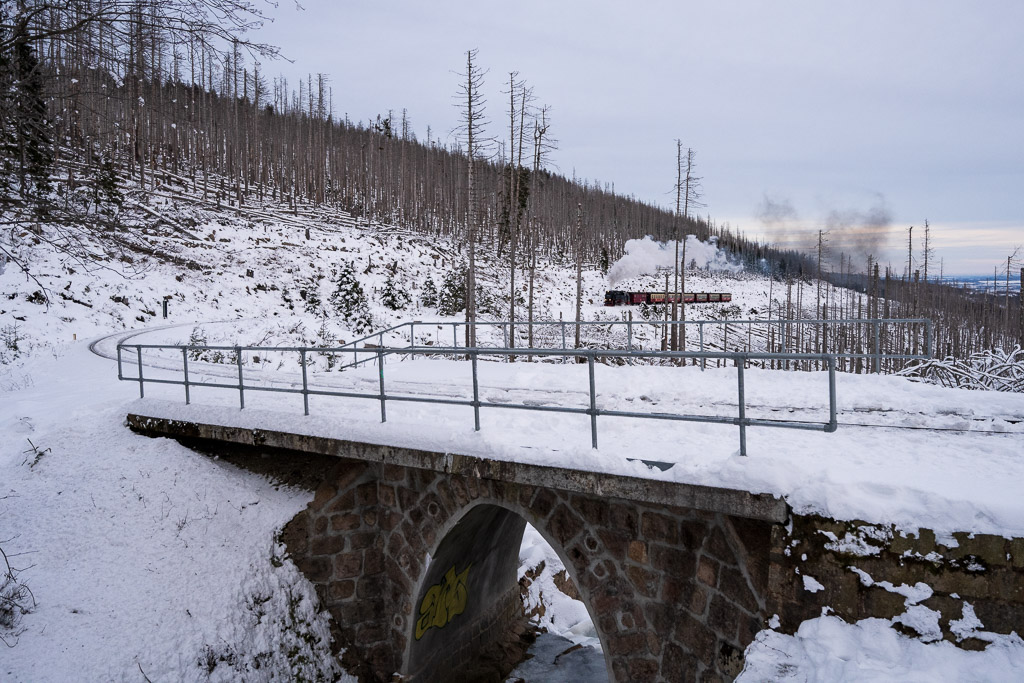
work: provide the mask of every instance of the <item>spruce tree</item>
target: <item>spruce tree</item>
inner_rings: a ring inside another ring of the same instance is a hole
[[[51,127],[43,94],[44,84],[41,67],[28,40],[27,17],[23,17],[15,24],[13,62],[11,69],[13,75],[14,125],[18,158],[18,171],[21,195],[26,198],[35,191],[39,196],[49,190],[49,174],[53,161]]]
[[[467,268],[464,264],[450,270],[446,274],[439,293],[438,294],[437,307],[439,315],[450,316],[466,309],[467,291],[466,285],[467,279]]]
[[[428,275],[427,279],[422,289],[421,296],[421,306],[433,308],[438,306],[438,293],[436,285],[431,276]]]
[[[318,273],[309,276],[299,282],[299,294],[303,301],[303,307],[306,312],[316,315],[322,314],[322,303],[320,295],[320,281],[323,276]]]
[[[8,50],[0,49],[0,206],[9,199],[8,194],[10,189],[9,180],[17,157],[14,151],[18,148],[15,133],[16,118],[14,112],[13,77],[12,62]],[[3,27],[11,25],[10,11],[7,3],[0,2],[0,45],[9,43],[9,32]]]
[[[356,333],[361,334],[369,331],[372,327],[372,319],[363,287],[358,281],[354,267],[351,262],[344,262],[338,267],[335,279],[336,287],[330,299],[336,313],[349,324]]]
[[[394,270],[389,275],[385,283],[384,288],[381,294],[381,301],[384,306],[395,311],[405,309],[409,304],[411,299],[409,295],[396,280]]]
[[[118,213],[123,203],[123,199],[119,187],[119,181],[113,159],[108,155],[104,155],[95,174],[93,189],[93,200],[96,205],[98,212],[111,218],[116,222]]]

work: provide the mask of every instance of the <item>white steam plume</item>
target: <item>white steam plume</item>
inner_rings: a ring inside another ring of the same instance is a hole
[[[628,240],[624,246],[625,254],[610,267],[608,276],[610,285],[614,286],[623,280],[641,275],[656,273],[658,267],[674,268],[676,241],[658,242],[648,235],[646,238]],[[685,236],[686,258],[687,268],[694,262],[698,268],[707,268],[712,270],[736,272],[742,270],[742,266],[730,263],[725,252],[717,247],[717,238],[711,237],[706,243],[700,240],[693,234]],[[682,257],[682,244],[680,244],[680,257]]]

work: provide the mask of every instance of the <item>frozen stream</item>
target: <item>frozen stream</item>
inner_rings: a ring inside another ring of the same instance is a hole
[[[528,653],[533,656],[518,666],[507,679],[507,683],[518,683],[522,680],[526,683],[607,683],[608,677],[604,657],[601,651],[594,648],[575,644],[570,640],[553,633],[541,634]]]

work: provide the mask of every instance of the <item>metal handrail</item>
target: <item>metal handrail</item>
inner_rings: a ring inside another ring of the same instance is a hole
[[[839,359],[865,359],[871,362],[873,373],[880,373],[882,368],[881,360],[923,360],[931,357],[933,352],[931,320],[926,318],[881,318],[863,319],[845,318],[841,319],[798,319],[690,320],[620,320],[562,321],[478,321],[471,323],[464,321],[412,321],[400,324],[341,346],[339,353],[353,353],[353,362],[339,366],[339,370],[358,366],[374,360],[372,349],[365,346],[368,341],[376,340],[376,346],[383,346],[385,334],[409,328],[409,348],[416,346],[415,335],[416,327],[442,329],[449,326],[452,330],[452,347],[466,349],[459,345],[459,330],[471,325],[478,327],[496,327],[502,330],[506,348],[515,340],[508,334],[513,325],[520,330],[531,327],[559,327],[561,331],[561,349],[569,348],[567,331],[578,327],[626,327],[626,351],[633,351],[634,326],[647,326],[669,328],[676,326],[698,328],[698,350],[703,352],[714,346],[705,340],[705,326],[763,326],[769,329],[777,327],[782,340],[780,346],[788,346],[797,331],[809,326],[837,327],[847,325],[869,326],[871,332],[862,338],[858,331],[858,340],[862,339],[869,350],[864,352],[831,352],[827,354]],[[882,352],[882,339],[890,330],[890,326],[907,326],[907,345],[911,352]],[[924,339],[920,339],[916,331],[910,340],[910,325],[923,325]],[[359,360],[359,352],[369,353],[370,357]],[[917,341],[921,341],[919,353],[911,351],[918,347]],[[701,364],[703,370],[706,365],[706,357]],[[522,349],[522,353],[527,354],[530,349]],[[363,342],[363,349],[357,346]]]
[[[739,429],[740,454],[746,456],[746,428],[750,426],[774,427],[829,432],[837,430],[836,371],[836,356],[831,354],[802,354],[743,352],[626,351],[585,349],[533,349],[415,346],[404,348],[385,348],[380,344],[374,350],[378,366],[379,388],[378,393],[370,393],[310,388],[307,370],[307,353],[337,353],[346,348],[129,344],[118,344],[117,349],[118,380],[138,382],[140,398],[145,398],[145,383],[184,386],[186,405],[191,401],[190,389],[194,387],[237,389],[240,409],[245,409],[245,390],[303,394],[304,415],[309,415],[309,395],[372,399],[380,401],[381,422],[387,422],[386,403],[392,401],[471,406],[474,413],[474,429],[480,431],[480,408],[499,408],[590,415],[592,447],[597,449],[597,416],[603,416],[736,425]],[[737,398],[738,412],[736,416],[686,414],[604,410],[598,408],[595,373],[595,360],[610,357],[632,358],[699,359],[721,359],[733,361],[737,370]],[[509,356],[522,354],[576,358],[588,363],[589,407],[540,406],[523,403],[497,403],[480,400],[477,361],[480,356]],[[824,423],[812,423],[781,419],[753,419],[746,416],[744,368],[750,360],[818,361],[827,365],[829,390],[829,421]],[[453,355],[469,356],[474,394],[471,400],[387,394],[385,384],[385,357],[392,355]],[[302,371],[302,388],[246,385],[243,370],[242,352],[258,350],[264,352],[299,352]],[[189,351],[233,350],[238,370],[238,383],[190,381],[188,360]],[[143,377],[143,349],[179,349],[184,363],[182,380]],[[138,372],[136,377],[124,376],[122,350],[135,350]]]

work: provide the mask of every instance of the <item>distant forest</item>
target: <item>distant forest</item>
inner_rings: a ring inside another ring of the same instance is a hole
[[[734,261],[784,280],[817,277],[870,294],[869,305],[843,307],[844,296],[819,296],[814,316],[925,316],[935,320],[939,354],[963,355],[980,349],[1024,343],[1024,324],[1019,297],[978,295],[936,284],[918,274],[879,273],[877,266],[859,275],[842,266],[834,273],[820,255],[776,249],[703,219],[615,193],[610,187],[567,178],[544,167],[558,127],[547,108],[531,106],[530,90],[513,76],[508,82],[508,102],[494,104],[487,134],[505,140],[488,155],[459,143],[447,147],[432,136],[417,140],[406,113],[385,112],[365,124],[334,118],[343,96],[335,97],[322,74],[295,83],[267,76],[266,65],[278,51],[245,38],[265,18],[255,4],[235,0],[0,0],[0,207],[8,234],[0,242],[5,257],[14,260],[18,229],[41,223],[69,226],[86,222],[97,230],[118,231],[115,209],[126,180],[153,192],[172,185],[224,205],[284,204],[294,210],[316,208],[343,210],[368,221],[397,224],[425,234],[451,236],[514,258],[516,251],[604,265],[621,254],[625,241],[647,235],[662,241],[693,233],[703,241],[713,236]],[[473,166],[476,229],[470,229],[469,167]]]

